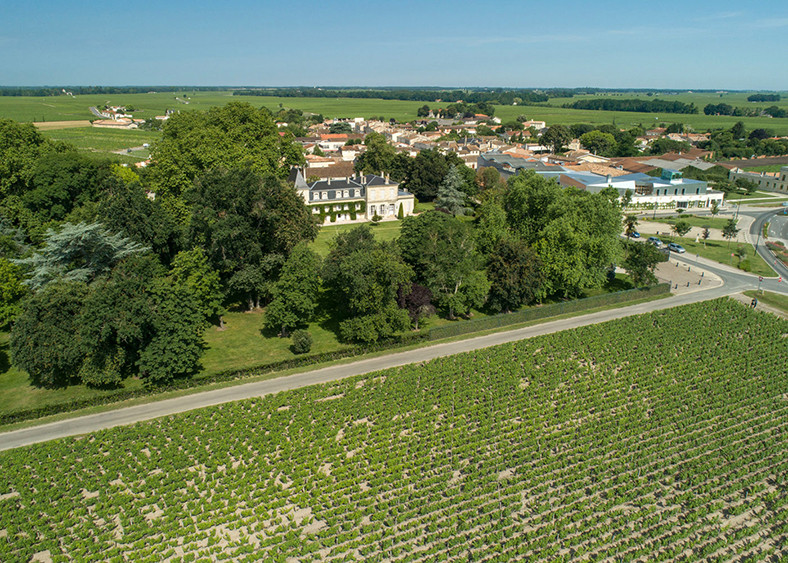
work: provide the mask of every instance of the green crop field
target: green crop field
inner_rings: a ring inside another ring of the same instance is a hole
[[[615,321],[345,380],[0,453],[0,560],[181,562],[229,559],[236,561],[668,561],[779,561],[788,556],[788,421],[787,322],[729,300],[718,300]]]
[[[184,92],[173,93],[128,94],[40,97],[0,97],[0,118],[11,118],[21,122],[79,120],[96,118],[87,109],[91,106],[132,104],[140,110],[133,113],[136,118],[146,118],[163,114],[167,109],[180,110],[203,110],[232,101],[248,102],[256,107],[266,107],[274,111],[282,107],[323,114],[327,118],[344,118],[381,116],[402,121],[415,119],[419,108],[425,102],[371,99],[232,96],[232,92]],[[524,114],[530,119],[545,120],[548,125],[583,123],[601,124],[614,123],[622,128],[640,124],[647,127],[681,121],[697,130],[729,128],[738,121],[743,121],[748,130],[763,128],[782,135],[788,134],[788,119],[750,118],[719,116],[617,112],[565,109],[557,106],[579,100],[603,97],[654,99],[642,94],[618,93],[614,94],[551,99],[546,106],[496,106],[496,116],[508,121]],[[742,107],[767,107],[773,105],[788,107],[788,98],[775,103],[754,103],[745,101],[748,93],[739,93],[718,95],[707,93],[685,93],[676,95],[661,95],[656,98],[671,101],[693,102],[702,109],[707,103],[722,103]],[[443,103],[427,103],[432,107],[442,107]]]
[[[101,152],[107,152],[139,147],[146,143],[151,144],[158,140],[162,134],[158,131],[124,130],[115,130],[90,127],[92,128],[79,128],[61,129],[42,131],[43,135],[48,138],[67,142],[82,150]],[[145,150],[145,155],[139,155],[146,158],[149,151]],[[137,150],[131,154],[137,154]]]

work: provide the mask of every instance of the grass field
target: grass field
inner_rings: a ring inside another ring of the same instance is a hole
[[[126,149],[134,147],[140,147],[146,143],[150,144],[160,139],[161,133],[157,131],[123,130],[116,130],[96,128],[90,128],[79,128],[48,130],[42,131],[43,135],[50,139],[64,141],[76,146],[78,149],[99,152],[107,152]],[[144,158],[148,158],[146,150]]]
[[[784,456],[788,426],[785,367],[787,322],[727,300],[717,300],[546,336],[318,386],[248,400],[0,453],[3,484],[0,493],[0,558],[7,561],[53,560],[152,561],[343,561],[634,561],[638,560],[727,561],[782,560],[788,553],[788,458]]]
[[[170,93],[100,95],[77,96],[73,98],[64,96],[39,98],[31,97],[0,97],[0,117],[10,118],[21,122],[79,120],[95,118],[87,108],[91,106],[132,104],[142,110],[134,113],[136,118],[146,118],[163,114],[166,109],[183,110],[203,110],[232,101],[248,102],[256,107],[266,107],[275,111],[281,106],[322,114],[327,118],[382,116],[403,121],[415,119],[422,102],[370,99],[289,98],[246,96],[232,96],[230,92],[180,92]],[[548,106],[496,106],[496,116],[508,121],[524,114],[530,119],[545,120],[549,125],[583,123],[599,124],[614,123],[622,128],[640,124],[646,127],[675,122],[685,123],[700,131],[711,129],[729,128],[739,120],[743,121],[748,130],[763,128],[778,134],[788,134],[788,119],[748,118],[696,115],[592,111],[567,109],[555,106],[575,100],[600,96],[579,96],[572,99],[551,99]],[[726,94],[721,98],[712,94],[685,94],[661,97],[661,99],[693,102],[701,108],[708,103],[726,103],[739,106],[756,105],[746,101],[747,93],[737,94]],[[775,104],[769,103],[756,104],[761,107],[772,105],[788,107],[788,99]],[[644,95],[622,94],[618,97],[651,99]],[[446,104],[432,103],[430,107],[439,107]],[[175,99],[188,99],[188,105]]]
[[[787,165],[767,165],[765,166],[749,167],[742,169],[750,172],[758,172],[756,173],[765,172],[780,172],[782,168]]]
[[[788,313],[788,296],[772,292],[764,291],[760,292],[753,290],[749,291],[745,291],[744,294],[750,297],[757,297],[761,301],[786,313]]]
[[[322,226],[315,241],[310,246],[314,251],[322,257],[326,256],[330,250],[330,243],[335,239],[337,234],[349,231],[359,226],[359,223],[343,224],[334,224],[328,223]],[[396,220],[394,221],[385,221],[371,227],[376,239],[381,242],[388,242],[398,237],[401,229],[401,221]]]
[[[737,267],[740,262],[739,257],[732,257],[731,254],[736,252],[738,246],[743,246],[746,251],[746,259],[750,261],[751,273],[767,277],[777,276],[774,271],[755,251],[753,245],[726,241],[701,241],[696,243],[694,238],[686,238],[661,236],[659,237],[666,245],[670,242],[676,242],[685,248],[686,253],[679,255],[672,252],[670,256],[671,260],[680,260],[691,263],[696,255],[728,265]]]

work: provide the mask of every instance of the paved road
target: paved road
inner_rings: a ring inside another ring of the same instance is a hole
[[[725,280],[724,285],[705,290],[689,291],[665,299],[533,326],[404,352],[399,352],[346,364],[327,367],[300,374],[198,393],[190,395],[57,422],[0,434],[0,451],[64,437],[85,434],[108,428],[161,417],[204,407],[338,380],[375,371],[424,361],[577,327],[711,299],[755,288],[758,282],[757,277],[702,258],[698,259],[671,254],[671,261],[679,261],[681,267],[688,265],[715,273]],[[763,289],[787,293],[786,283],[778,284],[774,278],[763,281]]]

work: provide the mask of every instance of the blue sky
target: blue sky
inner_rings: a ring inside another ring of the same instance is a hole
[[[528,0],[492,2],[466,1],[302,1],[278,2],[245,0],[174,2],[104,2],[27,0],[0,4],[0,85],[296,85],[568,87],[636,87],[706,89],[788,89],[788,0],[717,1],[701,0],[616,1]]]

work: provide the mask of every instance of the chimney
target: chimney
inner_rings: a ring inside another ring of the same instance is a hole
[[[610,174],[608,174],[606,178],[606,180],[609,186],[612,182],[612,175]]]
[[[389,175],[390,174],[386,173],[385,178],[385,183],[387,184],[391,183],[389,181]]]
[[[327,179],[327,184],[330,185],[331,183],[331,179],[330,175]]]

